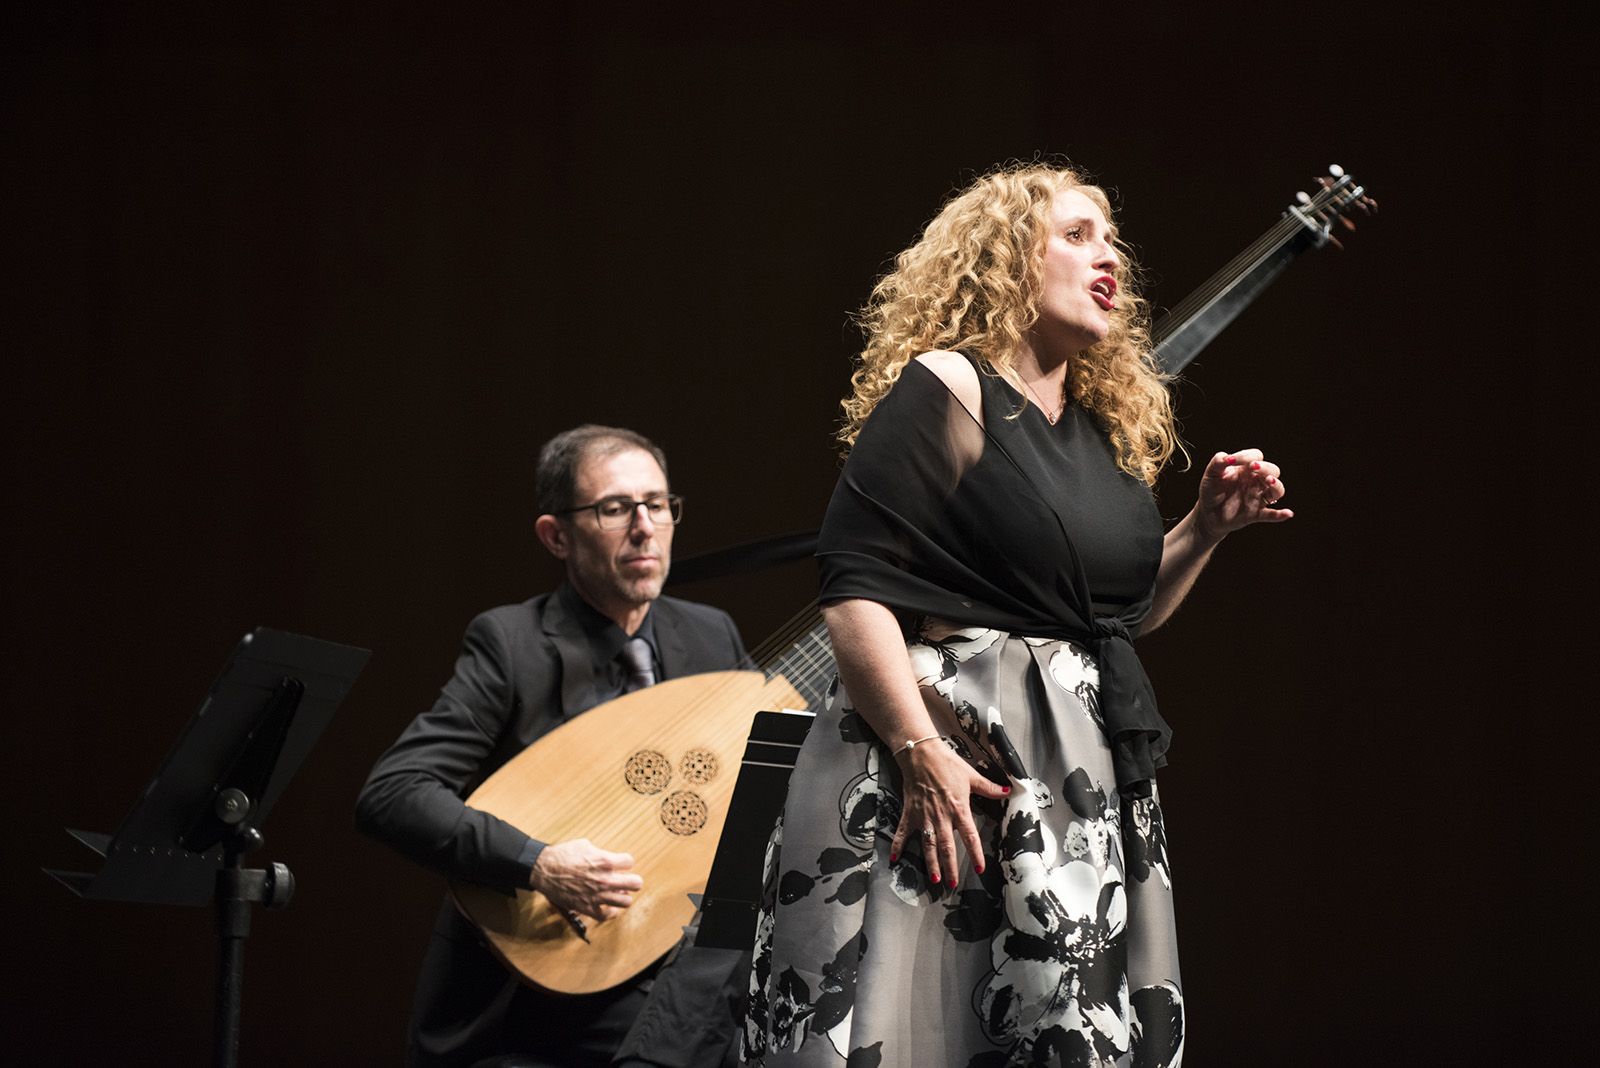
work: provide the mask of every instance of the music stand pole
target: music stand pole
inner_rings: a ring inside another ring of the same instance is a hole
[[[240,642],[201,705],[115,835],[70,831],[73,837],[105,859],[98,873],[45,870],[74,892],[86,898],[168,904],[213,905],[218,939],[212,1062],[220,1068],[237,1068],[240,1039],[244,943],[250,932],[252,905],[283,909],[293,897],[296,881],[286,865],[275,863],[261,869],[243,868],[241,858],[263,844],[259,828],[369,657],[368,651],[259,627]]]
[[[222,866],[217,870],[214,897],[218,942],[218,962],[213,1051],[213,1064],[220,1068],[236,1068],[242,1011],[244,943],[250,932],[252,904],[283,909],[293,896],[294,878],[285,865],[275,864],[269,869],[244,869],[240,857],[262,845],[263,838],[254,825],[260,799],[264,796],[297,718],[306,685],[296,676],[281,676],[228,765],[214,778],[212,802],[181,840],[187,849],[202,852],[219,843],[223,849]]]
[[[237,1067],[241,1023],[245,940],[250,934],[252,905],[260,904],[271,910],[287,907],[294,893],[294,877],[286,866],[276,862],[266,869],[242,869],[240,859],[244,853],[260,848],[263,841],[261,834],[246,823],[224,842],[224,866],[218,871],[215,899],[218,942],[218,960],[213,1048],[213,1064],[221,1068]]]

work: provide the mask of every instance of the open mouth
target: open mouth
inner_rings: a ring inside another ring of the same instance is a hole
[[[1102,309],[1109,311],[1114,309],[1114,299],[1117,288],[1116,280],[1108,275],[1096,279],[1089,288],[1093,298]]]

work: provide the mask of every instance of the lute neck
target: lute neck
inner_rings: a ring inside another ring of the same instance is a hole
[[[761,660],[762,669],[769,679],[782,674],[805,700],[810,711],[820,710],[835,672],[835,663],[825,624],[821,619],[819,610],[813,605],[802,616],[796,629],[798,636],[790,638],[782,647]]]
[[[1330,235],[1332,219],[1341,213],[1345,205],[1361,200],[1363,192],[1350,176],[1335,168],[1336,174],[1315,197],[1305,197],[1302,203],[1291,206],[1271,228],[1152,326],[1155,358],[1167,374],[1177,374],[1257,297],[1295,257],[1306,250],[1334,242]]]

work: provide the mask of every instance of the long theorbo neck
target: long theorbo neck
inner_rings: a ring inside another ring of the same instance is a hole
[[[764,672],[769,679],[782,674],[798,692],[812,711],[820,710],[836,670],[835,662],[826,627],[813,607],[807,619],[790,629],[791,637],[778,648],[760,661]]]

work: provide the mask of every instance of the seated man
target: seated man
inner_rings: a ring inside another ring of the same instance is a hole
[[[453,675],[431,710],[417,717],[376,764],[358,799],[357,818],[361,830],[447,877],[507,888],[530,886],[568,914],[600,920],[628,907],[644,883],[630,856],[582,838],[548,844],[462,801],[492,772],[567,719],[656,680],[750,665],[740,637],[726,612],[661,595],[682,500],[669,491],[664,454],[645,437],[625,429],[585,425],[552,438],[541,451],[536,479],[538,540],[565,565],[566,581],[552,593],[483,613],[470,622]],[[652,987],[654,970],[607,992],[578,996],[551,996],[526,985],[491,954],[478,930],[445,899],[418,982],[410,1031],[409,1064],[420,1066],[605,1065],[617,1051]],[[664,1001],[707,1016],[678,1027],[650,1027],[649,1049],[623,1053],[648,1064],[695,1065],[732,1042],[737,960],[689,950],[658,981],[675,989]]]

